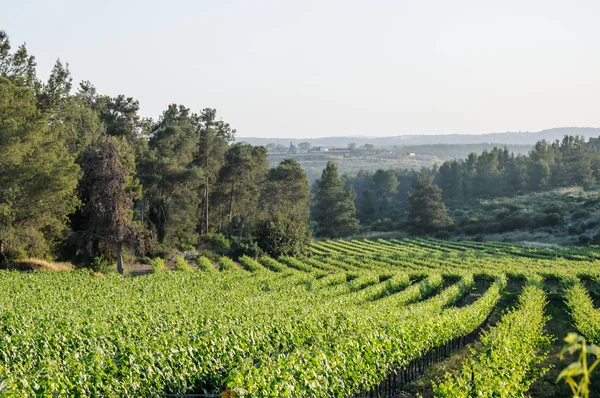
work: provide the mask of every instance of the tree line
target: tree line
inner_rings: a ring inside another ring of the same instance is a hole
[[[191,251],[204,244],[209,248],[218,247],[247,252],[266,252],[273,255],[294,253],[303,250],[310,240],[309,211],[310,187],[304,171],[296,161],[288,159],[269,169],[266,148],[235,142],[236,130],[217,116],[216,109],[206,108],[196,113],[182,105],[171,104],[157,120],[140,117],[138,100],[122,95],[113,97],[100,94],[90,82],[83,81],[74,89],[68,65],[57,61],[46,82],[37,77],[35,59],[23,45],[12,51],[8,35],[0,30],[0,192],[0,263],[5,265],[21,257],[63,257],[82,264],[94,264],[115,259],[121,273],[123,252],[154,256],[167,256],[174,251]]]
[[[123,254],[168,257],[176,251],[216,250],[229,255],[292,255],[305,251],[313,234],[327,238],[346,237],[365,230],[427,232],[451,229],[453,223],[447,214],[447,207],[481,198],[492,198],[573,185],[590,186],[600,180],[600,138],[565,136],[562,141],[536,143],[528,155],[509,153],[508,148],[496,148],[421,170],[361,170],[356,176],[340,175],[336,165],[330,161],[312,188],[302,167],[294,159],[285,159],[271,169],[265,147],[235,142],[236,130],[220,118],[211,107],[195,112],[181,104],[172,104],[155,120],[139,116],[139,101],[125,95],[109,96],[98,93],[93,84],[85,80],[74,89],[68,65],[57,61],[46,81],[37,78],[35,60],[23,44],[13,51],[7,33],[0,31],[0,204],[0,264],[6,265],[22,257],[59,257],[92,267],[115,258],[119,271],[123,272]]]
[[[352,186],[356,194],[355,199],[356,215],[363,229],[383,231],[402,230],[417,232],[428,232],[452,228],[452,223],[440,206],[457,207],[474,200],[499,198],[572,186],[588,188],[600,181],[600,137],[587,140],[579,136],[566,136],[561,140],[550,142],[543,140],[537,142],[527,155],[510,153],[507,147],[484,150],[479,154],[473,152],[467,158],[447,161],[438,166],[416,170],[381,170],[374,171],[362,170],[355,176],[343,176],[347,188]],[[428,210],[420,218],[410,214],[415,208],[415,192],[425,196],[419,203],[430,203],[422,208]]]

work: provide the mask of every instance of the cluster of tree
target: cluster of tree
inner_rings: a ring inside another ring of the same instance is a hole
[[[431,232],[453,228],[453,222],[447,216],[446,205],[456,207],[475,199],[506,197],[517,194],[571,186],[588,186],[600,180],[600,138],[585,139],[577,136],[565,136],[561,141],[547,142],[543,140],[536,143],[528,155],[510,153],[508,148],[485,150],[480,154],[472,153],[466,159],[447,161],[440,166],[419,170],[378,170],[374,173],[363,169],[354,177],[344,176],[346,188],[352,187],[357,194],[355,202],[358,218],[363,228],[384,231],[407,229],[422,232]],[[503,224],[498,229],[510,230],[524,226],[553,226],[560,220],[554,214],[537,216],[534,222],[515,215],[502,220]],[[481,229],[480,225],[466,225],[464,230]]]
[[[355,176],[343,175],[346,188],[353,187],[356,193],[356,202],[357,216],[362,226],[372,226],[376,223],[374,230],[390,230],[397,229],[396,223],[404,219],[408,203],[407,201],[411,185],[419,175],[419,171],[407,169],[395,169],[385,170],[381,169],[374,171],[362,169]]]
[[[447,229],[454,224],[448,216],[446,207],[442,200],[441,188],[433,184],[434,174],[425,169],[420,172],[408,170],[378,170],[374,173],[363,170],[355,177],[344,176],[340,178],[336,165],[332,162],[328,162],[327,166],[314,186],[315,198],[313,205],[312,217],[317,225],[315,231],[317,235],[332,238],[344,237],[357,233],[361,224],[373,230],[388,231],[396,229],[404,229],[417,233],[427,233]],[[360,198],[355,194],[360,191]]]
[[[22,256],[68,256],[75,252],[82,263],[101,256],[115,256],[122,272],[121,253],[127,248],[137,249],[141,254],[192,249],[215,234],[223,234],[239,246],[276,254],[291,254],[304,248],[310,239],[309,216],[310,187],[302,167],[294,160],[284,160],[277,167],[269,169],[266,148],[233,142],[236,131],[227,123],[217,118],[215,110],[208,108],[196,113],[181,105],[170,105],[156,121],[140,117],[138,101],[122,95],[114,97],[99,94],[90,82],[82,82],[76,92],[72,92],[72,81],[68,67],[57,61],[46,83],[37,78],[35,58],[28,53],[24,45],[12,53],[8,36],[0,30],[0,190],[0,262],[5,263]]]
[[[236,131],[209,107],[196,113],[182,105],[170,105],[156,121],[139,117],[139,102],[123,95],[112,97],[99,94],[90,82],[82,82],[74,93],[69,68],[58,60],[46,82],[36,76],[36,62],[23,45],[12,53],[8,36],[0,30],[0,213],[0,264],[25,256],[63,256],[83,263],[106,256],[116,256],[119,270],[123,270],[121,253],[130,249],[149,255],[166,255],[175,250],[188,251],[209,244],[233,255],[242,253],[297,254],[305,249],[311,238],[310,216],[317,236],[336,238],[355,234],[361,226],[376,230],[406,229],[417,232],[433,232],[453,227],[445,206],[473,200],[574,185],[589,186],[600,179],[600,138],[585,139],[566,135],[562,141],[536,143],[528,155],[510,153],[508,148],[471,153],[467,159],[448,161],[429,169],[360,171],[356,176],[340,176],[336,165],[330,160],[311,190],[306,173],[294,159],[284,159],[274,168],[269,168],[266,147],[234,142]],[[291,152],[311,148],[307,142],[285,148]],[[545,216],[538,221],[546,226],[554,220]]]
[[[479,155],[472,153],[464,160],[445,161],[439,168],[436,181],[444,193],[444,199],[448,202],[462,202],[477,198],[487,198],[513,195],[517,193],[536,191],[568,186],[588,186],[595,183],[600,177],[600,138],[592,138],[588,141],[579,136],[566,136],[561,140],[550,143],[543,140],[536,143],[528,155],[520,155],[510,154],[507,148],[501,149],[495,148],[490,151],[484,151]]]
[[[526,154],[532,149],[532,145],[510,144],[512,145],[477,143],[479,144],[433,144],[423,145],[397,146],[394,148],[394,152],[399,153],[414,153],[418,155],[427,155],[434,156],[442,160],[452,160],[466,157],[471,153],[480,153],[486,150],[489,151],[496,147],[507,148],[510,153],[519,154]]]
[[[295,154],[298,150],[307,151],[311,150],[314,147],[308,142],[301,142],[297,145],[290,141],[289,147],[281,144],[269,143],[265,146],[269,153],[290,153]]]

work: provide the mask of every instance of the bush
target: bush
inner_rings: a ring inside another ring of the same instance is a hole
[[[558,203],[552,203],[554,204],[547,205],[543,208],[542,212],[549,215],[551,214],[555,214],[564,215],[564,207],[562,204]]]
[[[572,217],[573,220],[578,220],[586,218],[590,216],[590,214],[588,211],[580,209],[573,211]]]
[[[577,226],[569,226],[568,229],[568,234],[571,235],[576,235],[581,232]]]
[[[101,255],[98,255],[93,257],[90,261],[90,268],[95,271],[105,274],[116,272],[116,262],[109,260],[105,257]]]
[[[178,256],[175,261],[175,263],[174,270],[177,271],[188,272],[192,271],[192,268],[185,258],[182,256]]]
[[[588,245],[592,242],[593,238],[587,235],[580,235],[578,239],[579,243],[582,245]]]
[[[235,237],[231,243],[231,248],[227,251],[227,255],[232,258],[236,260],[245,255],[250,257],[257,258],[265,254],[254,239],[255,238],[245,237],[241,239]]]
[[[150,240],[148,245],[146,248],[145,255],[151,258],[159,257],[162,258],[172,258],[177,252],[175,247],[167,243],[159,243],[154,240]]]
[[[223,256],[219,258],[219,266],[221,271],[228,271],[232,270],[236,268],[236,266],[232,259],[228,257],[224,256]]]
[[[452,214],[453,218],[462,218],[466,216],[468,214],[463,210],[457,209],[459,210],[455,210]]]
[[[177,245],[180,250],[185,251],[192,251],[195,249],[194,245],[194,241],[198,242],[197,241],[197,237],[195,237],[195,239],[185,232],[181,231],[177,231]]]
[[[219,233],[214,233],[216,234],[212,234],[209,238],[209,241],[212,249],[218,252],[220,252],[228,250],[231,246],[231,241],[224,236],[223,234]]]
[[[534,216],[535,226],[538,227],[555,226],[559,225],[563,223],[563,218],[560,214],[556,213],[536,213]]]
[[[372,224],[371,229],[371,230],[376,231],[386,232],[393,231],[395,228],[394,221],[390,218],[385,218],[382,220],[378,220]]]
[[[264,221],[259,224],[256,230],[256,242],[260,249],[272,257],[287,256],[295,256],[303,253],[310,243],[312,232],[306,220],[302,220],[294,216],[280,215],[276,215],[273,219]]]
[[[200,270],[205,271],[216,271],[216,269],[213,264],[214,264],[210,259],[204,256],[199,256],[197,261],[197,265]]]
[[[485,237],[482,235],[477,235],[472,238],[472,240],[475,242],[483,242],[485,241]]]
[[[465,226],[462,230],[464,234],[469,235],[474,235],[479,234],[483,232],[484,226],[481,224],[470,224]]]
[[[150,265],[152,272],[153,273],[157,273],[166,271],[167,269],[165,260],[159,257],[157,257],[152,260],[151,260],[149,265]]]
[[[440,231],[434,235],[436,239],[448,240],[450,237],[450,232],[448,231]]]
[[[511,203],[507,204],[506,203],[505,207],[509,212],[514,213],[519,211],[522,210],[522,207],[519,205]]]
[[[241,265],[247,270],[253,272],[264,270],[264,267],[257,261],[253,258],[243,255],[245,256],[241,256],[238,260]]]

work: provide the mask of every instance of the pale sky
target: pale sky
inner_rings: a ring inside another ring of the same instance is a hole
[[[196,111],[207,106],[217,108],[218,115],[236,127],[239,136],[295,138],[352,135],[379,136],[444,133],[481,133],[511,131],[537,131],[545,128],[571,126],[600,127],[600,1],[503,0],[447,1],[308,0],[118,1],[0,1],[0,29],[7,31],[15,48],[24,41],[39,63],[38,74],[45,78],[57,57],[69,63],[75,83],[89,79],[102,94],[124,94],[140,100],[142,115],[157,118],[170,103],[182,104]]]

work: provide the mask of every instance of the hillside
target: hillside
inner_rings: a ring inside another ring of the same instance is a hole
[[[343,137],[303,138],[292,139],[286,138],[237,137],[237,141],[243,141],[255,145],[265,146],[272,142],[287,145],[291,141],[295,146],[301,142],[309,142],[314,146],[328,146],[345,147],[354,142],[357,146],[368,144],[379,146],[398,146],[440,144],[466,144],[487,143],[532,145],[541,140],[553,141],[562,139],[566,135],[581,135],[587,138],[600,135],[600,128],[582,127],[562,127],[544,130],[537,132],[517,132],[470,134],[448,134],[426,135],[403,135],[383,137],[348,136]]]

